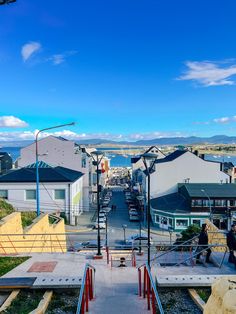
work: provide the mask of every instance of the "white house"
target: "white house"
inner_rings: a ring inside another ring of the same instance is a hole
[[[40,161],[39,168],[39,177],[40,185],[39,183],[40,201],[40,211],[45,212],[52,212],[50,213],[59,212],[64,213],[71,224],[75,224],[80,214],[83,210],[83,199],[82,195],[83,191],[83,173],[74,170],[59,166],[55,167],[52,167]],[[36,172],[35,163],[33,165],[19,169],[13,170],[0,177],[0,194],[1,198],[4,198],[16,208],[22,211],[25,210],[31,210],[36,211]]]
[[[92,163],[91,156],[87,153],[85,148],[83,148],[79,145],[73,141],[68,140],[61,137],[49,136],[39,140],[38,145],[39,160],[53,166],[59,166],[71,169],[82,172],[84,174],[83,179],[83,210],[85,211],[89,210],[90,204],[92,200],[91,191]],[[21,149],[20,156],[17,161],[16,167],[20,168],[25,167],[35,162],[35,143],[34,143]]]
[[[156,160],[155,167],[155,171],[151,175],[150,193],[152,198],[161,196],[177,192],[179,183],[230,183],[230,176],[221,170],[221,163],[206,160],[187,150],[177,150],[164,158],[160,158]],[[145,190],[145,182],[146,177],[144,173],[143,169],[137,169],[138,175],[142,177],[142,182]]]

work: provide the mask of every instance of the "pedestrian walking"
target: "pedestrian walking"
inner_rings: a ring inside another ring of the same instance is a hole
[[[229,263],[233,263],[235,266],[236,268],[236,224],[232,224],[231,229],[228,233],[227,236],[227,245],[229,249],[229,257],[228,261]]]
[[[210,260],[211,250],[208,246],[208,230],[209,228],[207,224],[202,224],[202,228],[199,236],[198,245],[198,250],[201,251],[197,256],[197,263],[200,263],[200,257],[203,253],[204,248],[207,253],[206,258],[206,262],[209,263],[213,263]]]

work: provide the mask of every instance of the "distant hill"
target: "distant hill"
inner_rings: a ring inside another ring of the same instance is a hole
[[[145,146],[160,145],[158,146],[167,145],[188,145],[195,144],[193,145],[202,144],[236,144],[236,136],[216,135],[211,137],[197,137],[193,136],[189,137],[167,137],[159,138],[148,140],[141,140],[133,142],[125,141],[118,141],[120,142],[104,139],[95,139],[75,140],[78,144],[87,145],[98,145],[105,144],[109,147],[109,144],[114,145],[132,145]],[[29,145],[34,141],[31,140],[27,140],[23,141],[12,141],[6,142],[0,141],[0,146],[5,147],[23,147]]]

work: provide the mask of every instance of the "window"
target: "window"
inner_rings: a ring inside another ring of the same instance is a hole
[[[195,199],[197,200],[192,200],[192,205],[193,207],[197,206],[201,206],[202,208],[202,200]]]
[[[26,190],[26,200],[36,200],[36,190]]]
[[[86,157],[82,157],[81,162],[81,166],[82,168],[86,168]]]
[[[176,227],[187,227],[188,225],[188,219],[176,219]]]
[[[65,190],[63,189],[56,189],[54,192],[54,198],[57,200],[64,200],[65,198]]]
[[[199,219],[192,219],[192,224],[199,226],[201,226],[201,220]]]
[[[4,199],[8,199],[8,190],[0,190],[0,198]]]
[[[172,226],[173,222],[173,219],[171,218],[169,218],[169,226]]]
[[[161,224],[167,225],[167,220],[168,222],[167,217],[162,217],[161,220]]]
[[[226,206],[226,200],[215,200],[215,206],[223,207]]]

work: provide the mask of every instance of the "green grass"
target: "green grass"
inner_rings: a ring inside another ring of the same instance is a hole
[[[24,262],[31,257],[0,257],[0,276],[2,276],[8,272],[13,269],[17,266]]]
[[[204,302],[206,303],[207,302],[209,297],[210,297],[211,293],[211,288],[204,288],[200,289],[201,288],[197,289],[196,290],[196,291]]]
[[[22,224],[23,228],[24,228],[32,224],[32,222],[37,216],[36,212],[21,212],[21,216]]]
[[[17,314],[15,313],[24,314],[28,314],[35,309],[38,305],[43,296],[44,292],[45,291],[37,291],[21,290],[18,296],[17,297],[12,303],[3,313],[8,314]]]
[[[1,219],[14,212],[15,211],[12,205],[8,204],[5,200],[1,199],[0,200],[0,219]]]

